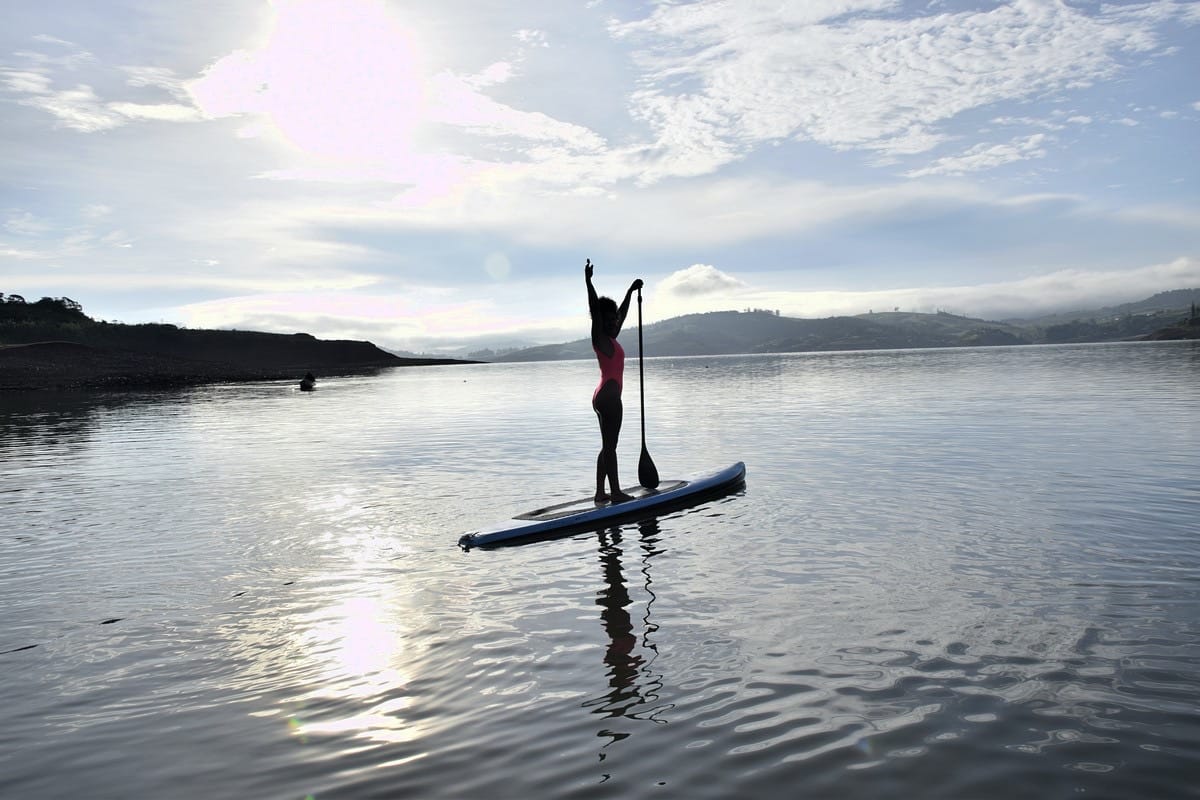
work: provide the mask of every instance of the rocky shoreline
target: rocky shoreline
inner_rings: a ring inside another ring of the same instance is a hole
[[[322,376],[372,373],[382,368],[404,366],[424,366],[467,363],[458,360],[390,358],[376,362],[369,361],[350,364],[286,365],[267,367],[251,367],[221,362],[195,360],[160,354],[96,347],[65,341],[49,341],[24,344],[0,345],[0,391],[173,389],[220,383],[277,380],[298,380],[310,370]]]

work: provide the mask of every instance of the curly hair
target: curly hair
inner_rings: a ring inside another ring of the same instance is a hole
[[[605,296],[599,296],[593,309],[590,309],[593,318],[597,312],[603,315],[610,312],[615,317],[619,312],[616,302],[612,298]]]

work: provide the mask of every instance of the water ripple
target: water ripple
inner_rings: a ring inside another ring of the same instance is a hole
[[[501,550],[459,552],[457,535],[538,499],[589,494],[596,436],[589,406],[593,365],[572,363],[394,371],[375,378],[330,379],[311,395],[274,382],[158,395],[0,397],[0,598],[8,614],[0,635],[0,695],[8,723],[0,729],[0,776],[12,796],[494,797],[789,796],[843,797],[1190,796],[1200,749],[1200,541],[1194,536],[1200,444],[1190,345],[841,354],[653,360],[650,428],[660,472],[696,470],[742,457],[751,469],[745,492],[651,521]],[[638,439],[630,436],[622,463],[631,475]]]

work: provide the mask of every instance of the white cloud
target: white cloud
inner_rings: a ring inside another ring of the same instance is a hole
[[[477,75],[463,80],[474,89],[481,89],[491,86],[505,83],[509,81],[513,74],[513,67],[511,63],[500,61],[490,65]]]
[[[108,130],[119,127],[125,123],[127,117],[107,107],[96,95],[91,86],[80,84],[72,89],[49,91],[20,100],[20,104],[39,109],[55,117],[60,126],[81,132],[90,133]]]
[[[38,217],[27,211],[12,212],[4,222],[4,229],[20,236],[41,236],[53,230],[53,225],[49,220]]]
[[[0,256],[25,261],[41,260],[45,257],[41,252],[30,250],[24,250],[8,246],[4,243],[0,241]],[[5,277],[6,281],[12,281],[12,277],[7,275]]]
[[[1063,130],[1065,126],[1061,123],[1049,120],[1029,117],[999,117],[992,120],[993,124],[1009,126],[1019,126],[1045,129],[1055,131]]]
[[[7,89],[16,93],[42,95],[50,94],[52,82],[49,77],[42,72],[30,70],[10,69],[0,69],[0,78]]]
[[[92,85],[77,82],[69,88],[56,88],[55,69],[71,73],[83,62],[92,63],[95,58],[89,53],[79,52],[67,57],[52,57],[24,50],[18,54],[27,63],[22,67],[0,67],[0,85],[17,96],[19,104],[38,109],[54,117],[59,127],[86,133],[95,133],[120,127],[133,120],[194,121],[202,117],[191,103],[170,102],[163,104],[123,101],[107,101],[99,96]],[[168,69],[147,67],[126,67],[120,70],[127,74],[126,84],[133,88],[158,88],[166,91],[178,100],[187,100],[181,84]],[[56,44],[70,44],[50,37],[35,37],[40,41]]]
[[[417,193],[443,191],[450,176],[444,165],[455,164],[459,172],[504,157],[525,165],[556,161],[602,150],[606,141],[585,127],[536,111],[523,110],[496,100],[487,91],[513,81],[528,49],[544,45],[544,35],[530,29],[517,32],[517,51],[508,58],[492,61],[478,72],[465,74],[448,69],[433,70],[416,35],[383,3],[370,0],[277,5],[273,30],[257,47],[233,52],[214,62],[187,89],[197,105],[210,117],[248,116],[267,123],[242,127],[245,137],[275,133],[295,150],[291,166],[269,173],[274,178],[352,181],[387,181],[415,185]]]
[[[184,80],[168,67],[140,65],[118,67],[128,88],[162,90],[170,102],[118,97],[99,83],[56,86],[50,70],[73,70],[96,57],[68,42],[42,37],[51,54],[25,53],[26,66],[2,69],[0,80],[25,103],[54,116],[61,127],[95,133],[139,121],[190,122],[205,117],[247,116],[240,135],[294,146],[292,164],[262,173],[285,179],[395,182],[413,186],[416,198],[447,193],[456,181],[520,174],[523,192],[604,189],[630,181],[645,187],[666,178],[709,175],[767,143],[795,139],[871,153],[877,166],[925,153],[961,135],[948,127],[961,114],[1009,100],[1033,101],[1112,78],[1124,70],[1122,56],[1159,49],[1157,30],[1185,13],[1169,2],[1123,10],[1095,9],[1026,0],[992,9],[901,18],[895,0],[827,0],[782,5],[764,0],[657,5],[645,19],[611,23],[610,30],[643,71],[629,100],[629,115],[649,129],[649,136],[627,135],[617,146],[583,124],[500,101],[488,91],[517,81],[532,49],[550,50],[546,32],[525,26],[512,33],[513,50],[468,72],[432,69],[419,37],[390,6],[376,0],[274,4],[272,26],[260,42],[217,59],[195,80]],[[1020,148],[1020,136],[1008,145],[968,143],[963,154],[912,169],[909,174],[959,174],[1045,154],[1055,141]],[[996,124],[1058,130],[1063,123],[1031,116],[995,116]]]
[[[1190,230],[1200,233],[1200,207],[1186,207],[1161,204],[1126,207],[1113,212],[1116,218],[1145,225],[1177,227],[1184,230]]]
[[[695,264],[687,268],[674,272],[658,284],[657,290],[665,294],[683,297],[694,297],[702,295],[727,295],[731,292],[747,288],[744,282],[709,265],[703,264]]]
[[[165,314],[190,327],[254,330],[287,333],[304,330],[321,338],[367,340],[391,349],[428,352],[474,346],[481,347],[507,339],[527,344],[565,341],[585,336],[587,328],[586,315],[537,321],[513,315],[505,303],[466,298],[439,290],[413,286],[401,294],[387,293],[357,294],[339,291],[270,293],[240,295],[168,309],[159,309],[145,316],[158,319]]]
[[[427,91],[429,103],[426,113],[430,121],[456,126],[474,133],[496,137],[513,136],[533,142],[559,143],[568,148],[586,151],[599,149],[604,143],[600,137],[582,126],[561,122],[539,112],[524,112],[495,101],[477,90],[478,80],[464,78],[448,73],[441,73],[430,80]]]
[[[757,179],[714,180],[697,185],[673,183],[636,190],[621,189],[598,193],[548,195],[531,191],[520,173],[484,172],[466,188],[410,207],[401,202],[374,210],[374,219],[361,208],[345,210],[347,221],[378,225],[396,224],[430,230],[455,230],[467,219],[475,231],[501,231],[522,244],[538,246],[611,242],[616,230],[623,246],[656,248],[728,245],[765,236],[814,232],[840,222],[862,223],[884,216],[909,214],[923,209],[989,202],[978,190],[961,183],[907,183],[895,185],[838,186],[814,181],[780,181]],[[326,217],[339,212],[326,210]]]
[[[140,66],[127,66],[120,69],[127,75],[126,81],[127,85],[140,88],[145,87],[156,88],[164,90],[177,99],[183,101],[189,101],[189,95],[186,82],[177,76],[172,70],[162,67]]]
[[[257,274],[240,271],[190,270],[138,271],[122,272],[113,268],[103,271],[76,272],[59,270],[8,274],[4,279],[11,285],[29,285],[73,291],[90,290],[100,291],[193,290],[219,291],[236,294],[246,292],[267,293],[276,292],[282,284],[300,290],[319,292],[351,291],[371,285],[376,280],[372,277],[324,270],[302,271],[277,271]],[[45,260],[46,256],[25,251],[25,260]],[[106,244],[123,248],[129,244],[110,239]]]
[[[651,85],[633,97],[633,114],[649,123],[663,153],[653,175],[704,173],[740,157],[762,142],[792,138],[813,141],[840,149],[866,149],[892,156],[925,152],[945,139],[945,124],[961,113],[1009,100],[1026,100],[1084,87],[1117,75],[1122,68],[1119,56],[1158,48],[1155,26],[1180,12],[1174,4],[1159,4],[1138,10],[1092,13],[1063,4],[1027,0],[990,9],[903,19],[892,15],[895,3],[850,0],[784,5],[766,1],[659,5],[648,18],[613,25],[615,36],[647,43],[652,49],[642,58]]]
[[[129,119],[137,119],[176,122],[196,121],[202,118],[197,109],[191,106],[176,104],[148,104],[124,102],[114,102],[106,104],[107,109]]]
[[[1125,270],[1104,271],[1075,268],[1009,281],[970,285],[899,287],[869,291],[822,291],[780,290],[758,285],[749,285],[728,295],[696,296],[682,300],[667,294],[654,296],[654,306],[659,316],[756,307],[778,309],[785,315],[812,318],[865,313],[869,310],[890,310],[896,306],[905,311],[932,312],[941,309],[969,316],[990,319],[1033,316],[1076,309],[1088,309],[1131,301],[1162,291],[1200,285],[1200,259],[1184,257],[1169,262]]]
[[[1045,134],[1036,134],[1003,144],[982,144],[974,146],[961,155],[944,157],[936,160],[927,167],[906,172],[908,177],[922,177],[928,175],[956,175],[996,168],[1005,164],[1031,159],[1041,158],[1046,155],[1045,145],[1047,138]]]

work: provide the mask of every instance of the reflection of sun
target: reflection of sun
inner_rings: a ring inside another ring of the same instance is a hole
[[[424,109],[424,86],[413,37],[379,0],[276,0],[272,4],[274,20],[263,46],[255,51],[235,53],[214,64],[192,90],[205,111],[215,116],[252,112],[266,114],[286,141],[313,155],[336,160],[363,161],[394,160],[398,150],[406,150]]]
[[[302,736],[317,734],[361,733],[378,740],[392,742],[410,741],[419,738],[420,732],[407,723],[402,713],[411,703],[411,699],[401,694],[409,678],[393,665],[403,634],[396,629],[396,615],[375,597],[355,596],[319,610],[317,623],[307,634],[306,648],[321,668],[312,681],[317,688],[310,697],[335,698],[348,701],[347,708],[357,708],[356,702],[379,700],[364,711],[336,719],[308,720],[302,714],[289,718],[289,726],[294,734]]]
[[[375,598],[353,597],[328,610],[330,621],[316,632],[320,643],[334,645],[336,655],[333,661],[337,673],[359,683],[365,681],[371,685],[361,687],[355,694],[360,694],[376,686],[385,687],[394,681],[388,680],[396,671],[389,668],[388,662],[393,649],[394,632],[383,622],[381,604]]]

